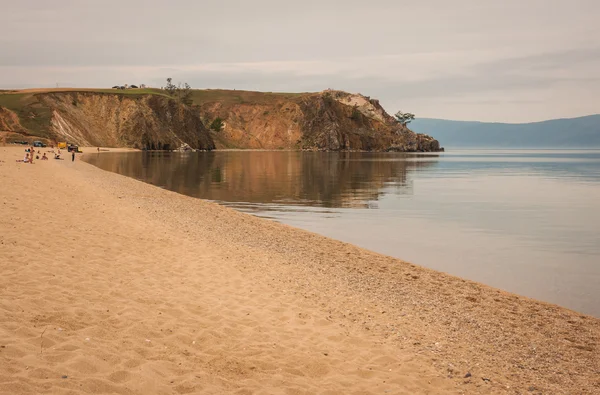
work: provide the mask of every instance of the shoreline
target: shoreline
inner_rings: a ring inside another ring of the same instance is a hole
[[[351,150],[329,150],[295,149],[257,149],[251,148],[245,149],[227,148],[208,150],[201,150],[199,149],[187,151],[171,150],[144,150],[135,148],[103,147],[79,146],[80,154],[104,153],[111,152],[115,153],[124,152],[170,152],[174,153],[183,152],[313,152],[336,153],[392,153],[428,155],[433,155],[448,152],[443,149],[436,151],[395,151],[391,150],[383,151]],[[26,149],[29,145],[23,145],[19,144],[7,143],[5,147]],[[50,147],[43,147],[46,149],[53,149]],[[98,147],[101,151],[96,151]]]
[[[80,153],[96,153],[119,152],[168,152],[172,153],[193,152],[311,152],[334,153],[385,153],[418,154],[428,154],[433,155],[447,152],[443,150],[437,151],[376,151],[354,150],[338,150],[334,151],[301,149],[240,149],[228,148],[208,150],[191,150],[187,151],[169,150],[144,150],[132,148],[106,148],[100,147],[100,151],[95,151],[98,147],[78,147],[82,152]]]
[[[33,166],[15,162],[23,147],[0,148],[0,177],[7,188],[0,218],[2,229],[13,229],[0,245],[3,250],[1,289],[8,290],[0,305],[8,318],[0,327],[7,349],[0,349],[0,356],[11,369],[8,375],[0,373],[0,392],[21,393],[45,388],[93,392],[78,384],[103,386],[119,394],[125,386],[135,393],[146,392],[137,374],[157,384],[150,393],[171,393],[174,389],[213,393],[287,388],[300,393],[329,392],[394,393],[592,393],[600,392],[598,347],[600,320],[548,303],[540,302],[418,266],[311,233],[163,189],[99,169],[80,161],[37,161]],[[21,250],[45,248],[51,249],[50,261],[37,262]],[[104,347],[86,347],[89,332],[96,332]],[[61,380],[57,366],[80,381]],[[77,365],[89,363],[89,371],[77,372]],[[111,305],[107,312],[92,307],[97,304]],[[158,365],[168,372],[152,378]],[[77,293],[69,295],[69,284],[77,284]],[[158,342],[170,352],[152,349]],[[173,318],[165,323],[158,311]],[[102,354],[114,363],[102,364]],[[40,346],[43,325],[50,329],[44,335]],[[164,328],[178,333],[164,336]],[[50,272],[64,280],[56,282]],[[84,312],[91,303],[93,312]]]

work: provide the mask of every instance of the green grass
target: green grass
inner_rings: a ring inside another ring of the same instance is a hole
[[[75,89],[68,92],[89,92],[100,93],[117,94],[131,96],[139,96],[152,94],[154,95],[158,95],[162,96],[169,97],[163,90],[152,88],[146,88],[142,89],[127,89],[123,90],[117,89],[91,89],[79,90]]]
[[[206,89],[208,90],[192,90],[192,97],[194,104],[201,105],[207,103],[220,102],[224,105],[239,104],[273,104],[285,100],[292,100],[307,94],[305,93],[284,93],[262,92],[235,90]]]
[[[208,89],[204,90],[194,89],[192,92],[193,103],[199,105],[206,103],[217,102],[221,102],[224,104],[239,104],[243,103],[254,104],[272,104],[284,100],[293,100],[308,94],[305,93],[258,92],[254,91],[232,90]],[[37,100],[35,96],[40,94],[53,93],[93,93],[112,94],[137,97],[152,94],[166,97],[170,97],[164,90],[153,88],[120,90],[116,89],[93,89],[93,88],[65,90],[63,89],[57,90],[50,88],[47,91],[35,92],[11,93],[16,91],[0,91],[0,105],[8,108],[14,111]]]
[[[111,94],[136,97],[139,97],[152,94],[166,97],[170,97],[163,91],[159,89],[148,88],[144,89],[128,89],[124,90],[114,89],[90,89],[86,88],[86,89],[59,90],[54,91],[50,89],[45,92],[39,92],[35,94],[54,93],[90,93]]]
[[[21,125],[25,128],[33,135],[45,138],[50,137],[50,126],[52,114],[52,110],[38,101],[34,93],[0,93],[0,106],[7,108],[16,113],[19,118]]]
[[[0,106],[5,107],[13,111],[21,109],[24,106],[32,102],[33,94],[27,93],[18,94],[6,93],[0,93]]]

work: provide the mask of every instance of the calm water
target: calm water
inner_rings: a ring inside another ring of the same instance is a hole
[[[87,156],[86,160],[101,168],[139,179],[183,194],[215,201],[240,210],[302,228],[435,269],[481,282],[520,294],[555,303],[600,317],[600,150],[559,151],[555,150],[466,150],[436,154],[256,152],[170,153],[113,153]]]

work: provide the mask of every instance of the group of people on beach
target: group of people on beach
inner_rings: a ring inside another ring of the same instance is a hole
[[[34,147],[30,147],[25,150],[25,155],[23,160],[17,160],[17,162],[20,162],[33,164],[34,162],[34,156],[35,158],[36,159],[46,160],[48,159],[45,152],[40,159],[40,151],[38,150],[36,155],[36,153]]]
[[[25,155],[23,160],[16,160],[19,162],[34,164],[34,155],[36,159],[43,160],[47,160],[49,159],[45,152],[41,153],[38,149],[37,154],[34,147],[30,147],[25,150]],[[61,150],[58,148],[56,153],[52,148],[46,152],[51,152],[54,156],[54,160],[65,160],[61,156]],[[72,155],[72,161],[76,160],[75,159],[75,153],[73,150]],[[40,153],[42,155],[40,158]]]

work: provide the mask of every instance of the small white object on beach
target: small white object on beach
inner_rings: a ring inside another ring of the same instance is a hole
[[[88,337],[84,339],[86,340],[84,341],[90,341],[90,338]]]
[[[150,342],[152,341],[149,339],[145,339],[145,341],[149,343]]]

